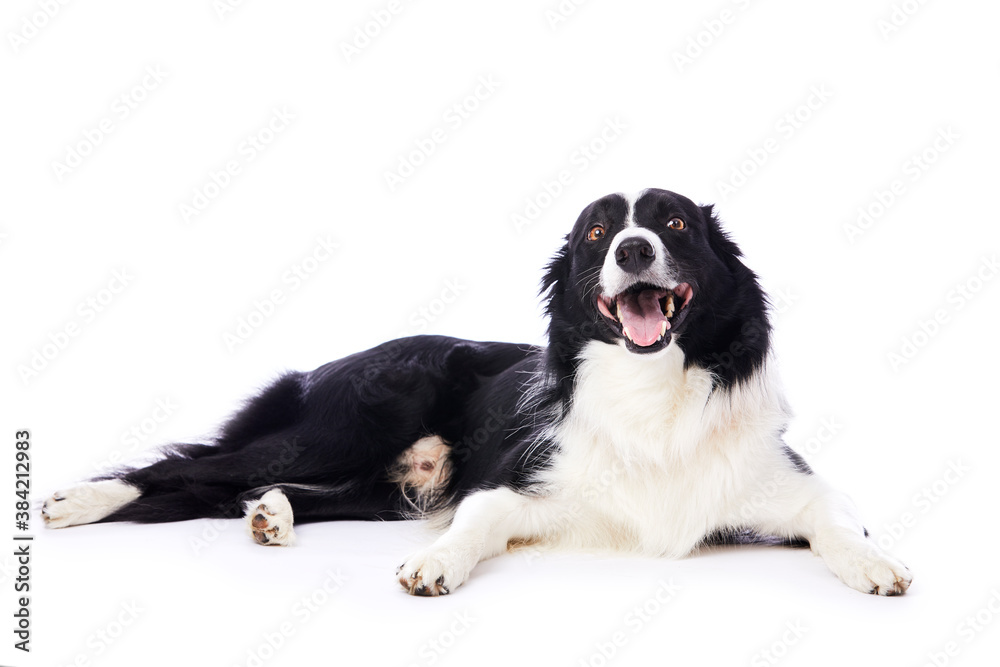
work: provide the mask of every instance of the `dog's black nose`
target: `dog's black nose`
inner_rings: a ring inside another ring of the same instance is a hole
[[[620,268],[629,273],[638,273],[648,268],[654,260],[656,255],[654,248],[649,241],[641,237],[622,240],[615,252],[615,259]]]

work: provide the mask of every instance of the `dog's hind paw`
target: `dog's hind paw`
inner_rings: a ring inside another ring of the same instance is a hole
[[[116,479],[84,483],[55,493],[42,504],[41,515],[48,528],[59,528],[92,523],[104,518],[140,496],[139,490],[135,487]]]
[[[291,505],[283,492],[279,489],[272,489],[263,495],[259,500],[246,502],[246,508],[245,521],[247,529],[252,538],[259,544],[267,546],[288,546],[293,544],[295,537],[293,527],[293,514]]]

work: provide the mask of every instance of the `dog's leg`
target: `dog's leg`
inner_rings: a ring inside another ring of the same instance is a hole
[[[421,596],[435,596],[447,594],[466,581],[473,567],[480,561],[503,552],[512,537],[520,536],[526,518],[525,513],[533,499],[506,488],[497,488],[490,490],[477,492],[464,499],[458,507],[451,527],[433,545],[411,556],[397,571],[399,583],[411,594]]]
[[[779,494],[766,503],[759,504],[757,528],[762,531],[790,538],[802,538],[808,541],[813,552],[821,557],[832,572],[849,586],[862,592],[886,596],[900,595],[906,592],[912,580],[912,575],[906,566],[879,548],[863,526],[854,503],[844,494],[832,489],[816,475],[793,471],[788,474]]]
[[[281,488],[272,488],[256,500],[246,501],[244,521],[249,534],[258,544],[269,546],[289,546],[294,542],[295,536],[293,528],[294,519],[291,504]]]
[[[58,528],[92,523],[101,520],[139,497],[141,493],[136,487],[116,479],[83,483],[65,490],[57,492],[43,503],[41,514],[47,527]]]

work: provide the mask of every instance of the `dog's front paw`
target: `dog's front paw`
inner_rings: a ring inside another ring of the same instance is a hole
[[[454,550],[432,547],[411,557],[397,569],[398,581],[409,594],[419,596],[435,596],[446,595],[466,581],[475,562],[469,564],[468,559]]]
[[[285,494],[279,489],[272,489],[266,493],[257,501],[247,502],[246,507],[245,522],[250,535],[259,544],[269,546],[288,546],[294,542],[293,519],[293,514],[291,506]]]
[[[912,583],[912,574],[906,566],[880,549],[870,539],[846,541],[845,542],[826,546],[820,553],[832,571],[849,586],[864,593],[886,596],[903,595]]]
[[[872,546],[873,553],[869,553],[862,563],[858,584],[849,584],[855,588],[867,593],[885,596],[902,595],[907,591],[912,581],[912,574],[908,568],[896,559]]]

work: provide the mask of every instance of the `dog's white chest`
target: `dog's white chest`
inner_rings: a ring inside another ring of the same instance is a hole
[[[546,476],[556,509],[568,515],[554,541],[578,547],[611,548],[677,557],[688,554],[708,532],[731,521],[734,509],[745,490],[746,471],[753,468],[751,460],[772,430],[771,419],[741,419],[729,401],[720,401],[712,391],[712,376],[702,369],[683,369],[683,354],[675,344],[653,358],[638,357],[616,347],[598,344],[590,347],[580,368],[572,410],[556,434],[561,448]]]

